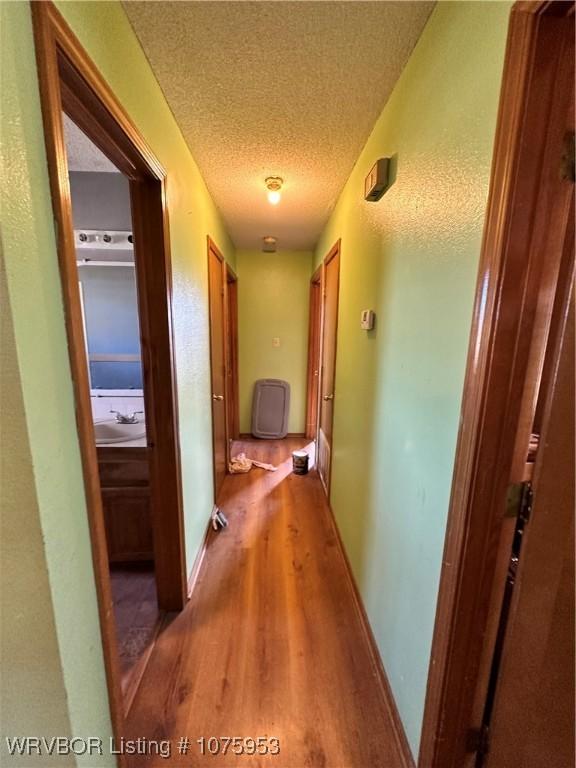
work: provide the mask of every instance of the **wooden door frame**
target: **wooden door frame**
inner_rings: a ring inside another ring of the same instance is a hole
[[[325,325],[326,273],[327,266],[333,259],[338,258],[338,284],[336,304],[336,323],[334,331],[335,337],[334,362],[334,390],[335,390],[338,336],[339,306],[340,295],[341,239],[339,238],[332,247],[324,259],[321,266],[321,330],[320,353],[320,373],[318,391],[319,408],[318,421],[318,430],[320,426],[320,418],[322,391],[324,375],[323,364],[323,355],[325,338]],[[333,430],[335,402],[333,402],[332,417],[332,440],[330,454],[330,462],[328,479],[328,483],[326,486],[319,472],[322,486],[329,501],[330,500],[331,480],[332,476],[333,436]]]
[[[130,185],[141,336],[147,431],[149,450],[156,576],[159,605],[163,609],[180,610],[187,601],[176,383],[173,337],[171,268],[165,187],[166,174],[115,95],[51,1],[31,2],[41,104],[53,209],[56,223],[58,257],[84,482],[112,724],[116,738],[124,733],[124,716],[106,540],[79,291],[67,160],[62,115],[64,110],[129,180]],[[161,496],[162,504],[154,503]]]
[[[209,309],[208,314],[210,346],[210,408],[212,420],[212,439],[213,473],[214,503],[217,503],[218,489],[217,490],[215,452],[216,448],[213,411],[213,403],[212,396],[214,392],[213,373],[212,340],[212,324],[210,314],[211,281],[210,276],[210,262],[211,254],[215,255],[221,264],[222,280],[224,293],[222,298],[223,308],[223,347],[222,351],[225,369],[224,374],[225,404],[224,403],[225,423],[226,464],[228,464],[229,453],[228,422],[227,411],[228,407],[226,387],[226,355],[227,351],[226,346],[226,283],[227,279],[226,262],[222,253],[210,235],[207,235],[207,258],[206,262],[207,266],[208,282],[208,303]]]
[[[227,406],[226,410],[227,420],[227,444],[230,451],[230,441],[239,439],[239,374],[238,341],[238,277],[227,262],[225,263],[225,330],[226,366],[231,361],[231,371],[226,370],[226,388]],[[234,311],[231,311],[230,300],[230,285],[235,285],[236,297]],[[230,453],[227,458],[230,459]]]
[[[314,273],[310,281],[309,320],[307,383],[307,396],[306,437],[315,440],[317,436],[320,383],[320,376],[322,343],[322,265],[320,265]],[[315,291],[319,291],[318,306],[315,306]],[[315,370],[319,372],[314,376]]]
[[[465,741],[481,672],[480,661],[488,621],[506,493],[515,459],[515,446],[540,286],[538,280],[546,256],[536,247],[540,231],[534,225],[541,169],[547,144],[550,102],[560,58],[549,28],[574,12],[574,3],[550,2],[517,2],[511,11],[486,219],[476,293],[455,462],[418,765],[422,768],[459,768],[467,751]]]

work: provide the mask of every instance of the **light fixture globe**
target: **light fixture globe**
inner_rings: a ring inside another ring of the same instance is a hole
[[[272,205],[276,205],[280,202],[281,196],[281,190],[283,183],[283,179],[279,177],[267,177],[265,180],[267,191],[268,200]]]

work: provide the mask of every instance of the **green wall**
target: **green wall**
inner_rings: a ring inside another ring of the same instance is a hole
[[[418,749],[455,448],[466,355],[486,201],[509,8],[509,3],[439,2],[343,190],[316,251],[317,263],[340,236],[342,243],[332,487],[332,503],[414,755]],[[396,182],[379,203],[363,202],[363,180],[376,158],[394,156]],[[368,333],[360,329],[360,310],[370,308],[377,312],[376,330]]]
[[[282,251],[272,254],[255,251],[239,251],[237,255],[239,327],[240,430],[247,434],[251,429],[252,390],[255,380],[262,378],[279,378],[289,382],[291,389],[291,403],[288,429],[292,434],[305,432],[309,291],[313,256],[312,252],[294,252]],[[280,339],[280,346],[274,348],[271,341],[276,337]]]
[[[0,754],[7,758],[4,738],[27,733],[49,738],[55,734],[71,736],[70,723],[66,703],[66,692],[60,658],[45,554],[23,403],[20,375],[11,318],[6,310],[8,301],[5,272],[0,266],[0,303],[4,309],[0,331],[0,388],[2,407],[2,418],[0,422],[0,487],[2,491],[0,578],[1,589],[0,594],[0,662],[2,669],[1,743]],[[30,757],[10,757],[10,765],[28,768]],[[70,765],[69,761],[62,758],[51,761],[50,765]]]
[[[12,538],[2,537],[3,593],[11,618],[23,600],[29,600],[16,631],[3,634],[3,664],[14,672],[4,693],[3,710],[13,713],[5,726],[26,734],[35,723],[66,733],[107,736],[110,726],[72,389],[65,332],[42,127],[29,4],[24,2],[0,3],[1,22],[2,120],[2,237],[8,299],[3,304],[3,322],[8,322],[12,348],[6,386],[18,390],[13,396],[21,418],[13,418],[7,408],[2,408],[3,437],[8,445],[20,446],[9,457],[3,494],[20,504],[20,515]],[[234,266],[234,251],[203,181],[119,3],[61,2],[57,5],[168,172],[167,194],[173,267],[175,326],[187,559],[190,568],[203,535],[213,502],[211,450],[206,234],[210,234]],[[36,572],[30,571],[30,583],[21,578],[21,560],[3,555],[16,536],[30,538]],[[44,647],[39,647],[37,620],[48,612],[54,619],[45,622]],[[36,704],[26,696],[34,689],[40,694],[49,689]],[[38,679],[39,658],[46,667],[46,678]],[[95,758],[78,758],[78,764],[94,766]],[[110,757],[99,760],[99,765],[114,765]],[[23,644],[27,636],[35,639],[34,647]],[[3,523],[10,524],[9,511],[4,511]],[[44,654],[28,664],[32,653]]]

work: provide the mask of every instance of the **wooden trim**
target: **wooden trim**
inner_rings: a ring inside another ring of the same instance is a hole
[[[324,266],[327,266],[329,262],[333,260],[336,256],[340,255],[341,249],[341,239],[339,238],[332,247],[326,256],[323,261]]]
[[[356,609],[369,650],[376,678],[380,687],[382,695],[388,709],[399,751],[403,759],[402,768],[415,768],[415,764],[406,734],[396,704],[375,638],[351,567],[331,505],[328,503],[328,517],[332,526],[335,539],[345,565],[346,575],[352,592],[355,609]]]
[[[222,253],[212,238],[208,234],[207,238],[208,250],[212,250],[224,267],[224,271],[226,268],[226,264],[225,259]]]
[[[218,492],[216,474],[216,446],[215,439],[212,395],[215,391],[213,377],[212,342],[211,299],[210,260],[211,252],[220,261],[222,273],[222,282],[224,290],[223,301],[223,347],[222,351],[225,369],[224,376],[225,401],[224,405],[225,421],[226,465],[228,465],[230,457],[230,448],[228,415],[226,357],[227,353],[226,312],[227,297],[226,290],[227,284],[226,261],[222,253],[212,238],[207,234],[207,260],[208,292],[210,355],[210,392],[209,392],[211,415],[213,470],[214,502],[217,503]]]
[[[124,730],[124,705],[121,688],[96,446],[94,435],[71,210],[71,202],[62,115],[64,109],[97,145],[130,179],[133,213],[139,301],[142,322],[143,362],[149,445],[156,448],[151,466],[153,493],[163,504],[156,504],[155,549],[159,601],[162,607],[178,609],[184,605],[186,595],[175,377],[172,337],[170,259],[163,169],[73,33],[52,3],[45,1],[31,3],[42,111],[53,208],[56,223],[58,255],[71,371],[74,387],[77,426],[83,473],[112,726],[115,737],[119,740]],[[119,765],[125,765],[125,756],[119,756]]]
[[[476,693],[482,675],[481,658],[490,633],[489,618],[495,600],[496,570],[504,527],[505,498],[512,471],[515,445],[535,323],[542,289],[542,274],[552,283],[557,265],[547,263],[545,251],[538,247],[540,237],[554,226],[549,222],[570,203],[570,195],[552,211],[542,207],[541,171],[554,131],[550,114],[559,75],[575,65],[563,58],[556,33],[563,16],[573,13],[574,3],[517,3],[511,12],[488,204],[475,301],[439,593],[418,765],[422,768],[460,768],[466,760],[466,731],[470,726]]]
[[[226,263],[225,267],[226,275],[225,313],[226,341],[227,348],[226,357],[227,369],[226,374],[227,394],[228,442],[237,439],[239,434],[239,363],[238,340],[238,278],[230,266]]]
[[[150,448],[150,481],[156,581],[160,608],[171,611],[181,610],[186,602],[186,565],[184,543],[183,506],[178,423],[177,382],[173,332],[172,301],[172,282],[166,197],[165,180],[146,179],[141,181],[134,180],[130,182],[140,325],[147,434],[147,441]]]
[[[320,374],[321,358],[321,330],[322,288],[321,284],[322,274],[322,266],[319,266],[314,273],[310,282],[309,317],[308,349],[307,382],[306,437],[313,439],[317,439],[318,419]]]
[[[339,315],[340,293],[340,271],[341,239],[339,238],[332,247],[324,259],[321,266],[321,300],[322,304],[321,319],[321,334],[320,353],[321,369],[318,394],[319,400],[322,395],[323,380],[323,360],[324,338],[325,330],[324,326],[325,288],[325,274],[327,266],[333,259],[338,258],[338,282],[336,312],[334,363],[334,392],[336,389],[336,374],[338,339]],[[325,485],[324,480],[319,472],[320,479],[328,500],[330,500],[331,480],[332,476],[333,438],[333,429],[335,402],[334,402],[332,414],[332,431],[330,451],[330,465],[327,485]],[[318,428],[320,423],[320,413],[318,419]],[[321,403],[319,407],[321,410]]]

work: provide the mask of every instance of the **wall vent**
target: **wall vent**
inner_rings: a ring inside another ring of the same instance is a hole
[[[262,238],[262,251],[266,253],[275,253],[277,250],[277,241],[275,237],[270,236],[266,236]]]

